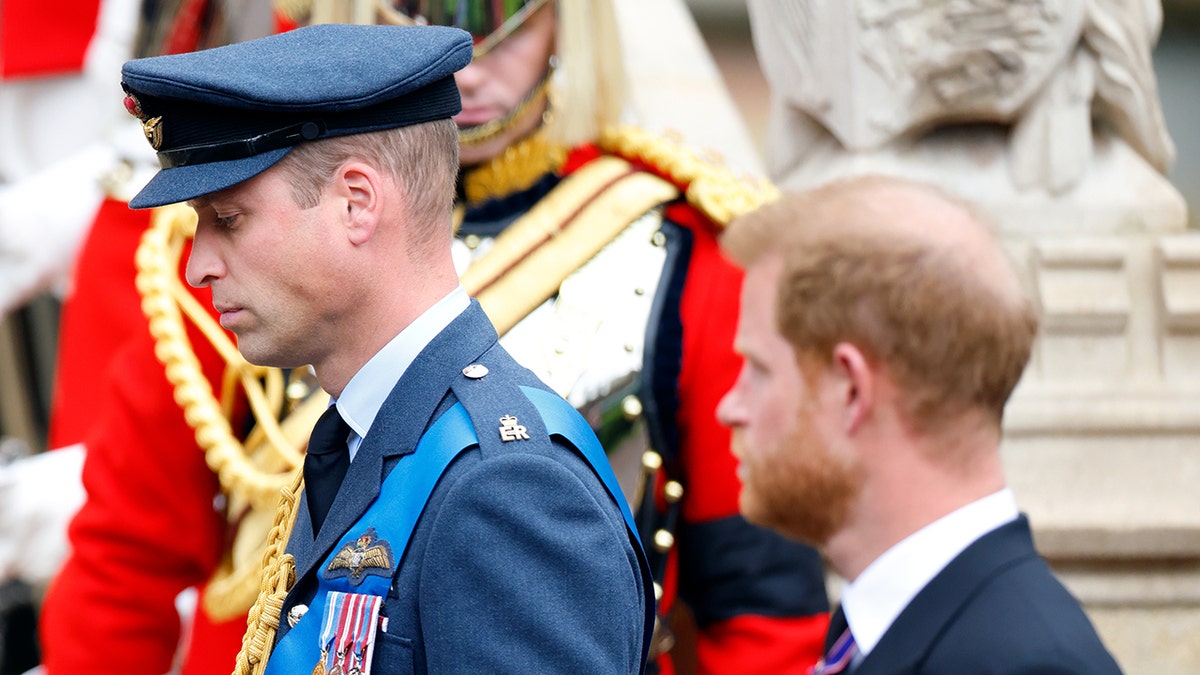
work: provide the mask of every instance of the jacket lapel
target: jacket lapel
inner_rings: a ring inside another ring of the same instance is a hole
[[[896,619],[873,650],[854,671],[854,675],[892,674],[912,672],[935,642],[940,634],[958,611],[972,596],[974,590],[1015,563],[1036,555],[1027,519],[1022,515],[1015,521],[1006,524],[987,534],[969,546],[919,592]]]
[[[399,380],[385,401],[357,452],[333,502],[322,529],[314,541],[307,506],[307,495],[300,500],[289,549],[295,559],[297,579],[303,578],[322,560],[375,500],[384,477],[385,459],[412,453],[424,432],[432,422],[439,405],[449,392],[451,382],[461,374],[461,370],[497,342],[496,332],[476,300],[471,305],[425,347]]]

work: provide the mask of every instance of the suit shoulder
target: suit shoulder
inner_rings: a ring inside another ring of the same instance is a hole
[[[1062,673],[1117,674],[1121,672],[1078,602],[1052,573],[1042,558],[1034,556],[1023,560],[993,577],[977,590],[940,637],[929,658],[930,672],[951,672],[938,665],[950,668],[970,665],[974,673]]]

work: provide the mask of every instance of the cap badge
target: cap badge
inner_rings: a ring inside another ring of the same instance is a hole
[[[385,540],[378,538],[374,528],[369,528],[353,542],[347,543],[336,553],[322,574],[326,579],[347,578],[351,584],[358,586],[367,575],[390,577],[392,570],[394,557],[390,544]]]
[[[124,106],[127,112],[141,121],[143,134],[155,150],[159,150],[162,144],[163,137],[162,128],[162,116],[148,118],[141,106],[140,102],[133,94],[127,94],[124,100]]]
[[[471,379],[479,379],[487,375],[489,371],[487,367],[479,363],[475,363],[469,365],[462,370],[463,375]]]
[[[526,431],[526,427],[522,425],[518,424],[518,419],[511,415],[507,415],[499,419],[501,425],[499,431],[502,441],[506,442],[518,440],[529,440],[530,438]]]
[[[162,116],[142,120],[143,133],[154,149],[159,150],[162,144],[163,137],[162,126]]]

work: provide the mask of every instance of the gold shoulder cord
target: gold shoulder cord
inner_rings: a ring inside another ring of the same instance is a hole
[[[238,662],[238,672],[260,672],[266,661],[260,658],[273,641],[283,600],[294,579],[294,562],[283,552],[294,518],[294,505],[301,488],[302,447],[307,443],[304,435],[298,443],[287,438],[276,417],[283,407],[283,374],[277,369],[256,367],[246,362],[226,334],[183,286],[177,270],[184,245],[195,234],[195,212],[181,204],[157,209],[136,253],[137,285],[156,345],[155,350],[175,391],[175,397],[228,498],[243,500],[255,510],[276,513],[262,560],[266,570],[260,585],[257,573],[252,577],[259,594],[249,614],[248,625],[255,628],[247,633]],[[216,399],[187,338],[182,316],[195,324],[227,363],[220,402]],[[229,421],[239,384],[256,418],[256,426],[244,445],[233,435]],[[305,420],[291,420],[291,426],[304,427]],[[243,601],[229,616],[246,609]],[[307,420],[307,432],[314,418]]]
[[[684,189],[687,201],[719,226],[723,227],[737,217],[778,198],[779,192],[774,185],[766,181],[755,181],[739,178],[719,163],[703,159],[683,145],[632,126],[617,126],[604,129],[598,142],[601,149],[628,159],[642,162],[663,174],[676,185]]]

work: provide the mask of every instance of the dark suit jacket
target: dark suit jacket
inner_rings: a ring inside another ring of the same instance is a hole
[[[551,440],[518,385],[547,388],[496,344],[496,332],[475,301],[423,350],[392,390],[359,449],[315,542],[306,502],[300,504],[288,549],[295,557],[297,581],[282,607],[284,616],[296,603],[310,604],[325,557],[378,495],[380,484],[399,459],[413,451],[425,430],[447,409],[460,399],[475,423],[480,444],[462,452],[444,472],[414,530],[384,606],[389,631],[378,634],[372,669],[373,673],[637,673],[644,668],[644,632],[653,600],[651,579],[645,578],[619,508],[585,460],[557,435]],[[517,414],[533,440],[503,443],[499,438],[499,418],[511,412]],[[480,380],[466,379],[461,370],[471,363],[483,363],[490,372]],[[287,634],[287,620],[283,620],[277,640]]]
[[[1054,674],[1104,675],[1121,671],[1096,634],[1076,599],[1061,585],[1035,550],[1027,518],[1020,516],[1016,521],[1003,525],[970,545],[912,599],[868,656],[852,671],[854,675],[917,673],[933,675]],[[847,622],[839,608],[828,633],[837,637],[845,629]]]

